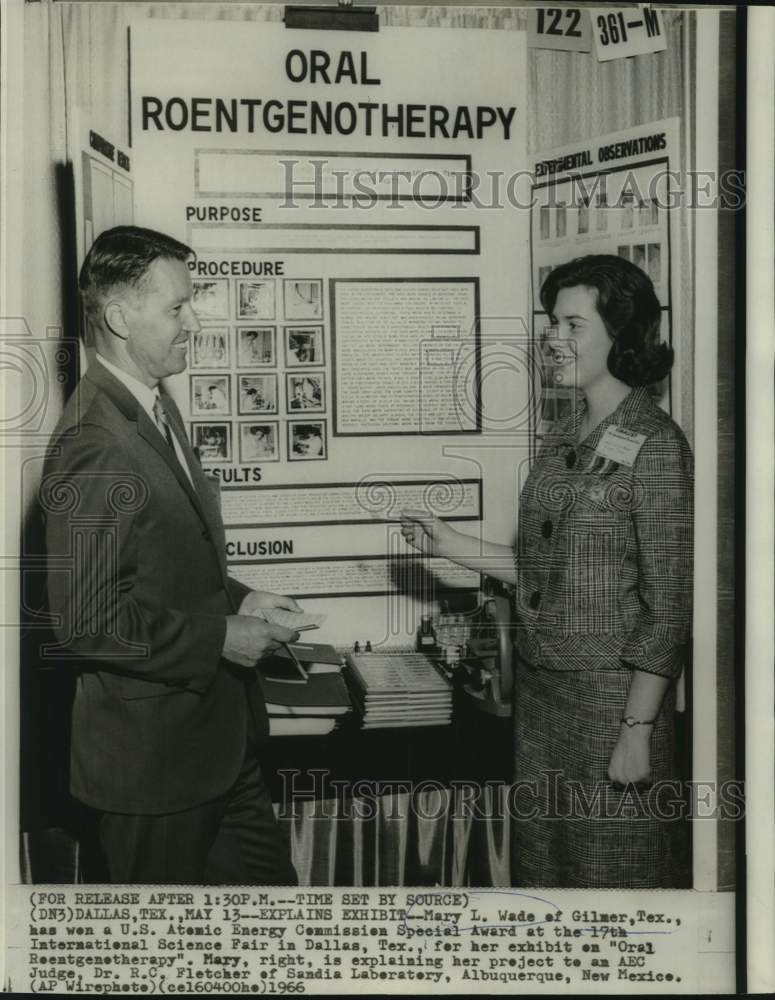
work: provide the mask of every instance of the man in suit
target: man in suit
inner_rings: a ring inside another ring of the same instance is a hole
[[[71,792],[92,810],[108,881],[120,883],[295,884],[296,876],[256,759],[256,747],[269,734],[266,710],[255,668],[258,659],[299,634],[262,620],[260,610],[273,607],[300,610],[292,598],[252,590],[228,576],[223,525],[216,498],[188,442],[181,415],[159,381],[186,369],[189,338],[201,328],[192,307],[192,285],[187,264],[191,249],[164,234],[135,227],[117,227],[98,236],[83,265],[79,284],[98,353],[70,399],[52,437],[40,495],[46,518],[49,603],[56,620],[57,656],[77,668],[71,742]]]

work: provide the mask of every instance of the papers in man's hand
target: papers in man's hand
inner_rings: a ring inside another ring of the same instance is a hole
[[[318,628],[325,622],[327,615],[288,611],[282,608],[271,608],[269,609],[262,609],[257,613],[268,622],[297,631],[303,631]]]

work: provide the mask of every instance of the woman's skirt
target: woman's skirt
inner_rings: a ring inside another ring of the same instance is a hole
[[[650,737],[651,786],[646,790],[616,789],[608,777],[608,768],[625,708],[632,673],[626,669],[562,672],[531,667],[518,658],[515,691],[515,781],[511,798],[512,826],[512,884],[522,887],[666,888],[681,885],[679,874],[684,858],[681,841],[686,829],[682,792],[674,770],[674,684],[669,687]]]

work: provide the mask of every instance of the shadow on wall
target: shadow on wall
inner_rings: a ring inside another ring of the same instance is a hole
[[[44,656],[43,649],[54,640],[47,606],[44,522],[36,489],[21,526],[20,553],[20,785],[21,865],[24,882],[74,882],[74,861],[77,857],[76,840],[80,819],[78,807],[68,796],[68,777],[70,712],[75,682],[71,665]],[[80,316],[77,283],[76,223],[72,165],[58,164],[55,169],[61,243],[60,254],[62,298],[60,312],[63,337],[74,345],[79,334]],[[54,350],[48,359],[50,375],[48,404],[57,416],[80,379],[78,349]],[[41,455],[37,443],[25,453],[25,458]],[[39,472],[43,461],[27,464]]]

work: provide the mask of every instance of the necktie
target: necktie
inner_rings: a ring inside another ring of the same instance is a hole
[[[171,449],[175,450],[167,415],[162,402],[161,398],[157,395],[154,402],[153,410],[157,425],[164,436]]]
[[[193,479],[185,458],[180,442],[174,438],[170,426],[169,418],[167,414],[161,397],[157,395],[154,402],[153,411],[157,426],[160,432],[164,436],[178,463],[182,468],[186,475],[193,489],[195,489]]]

